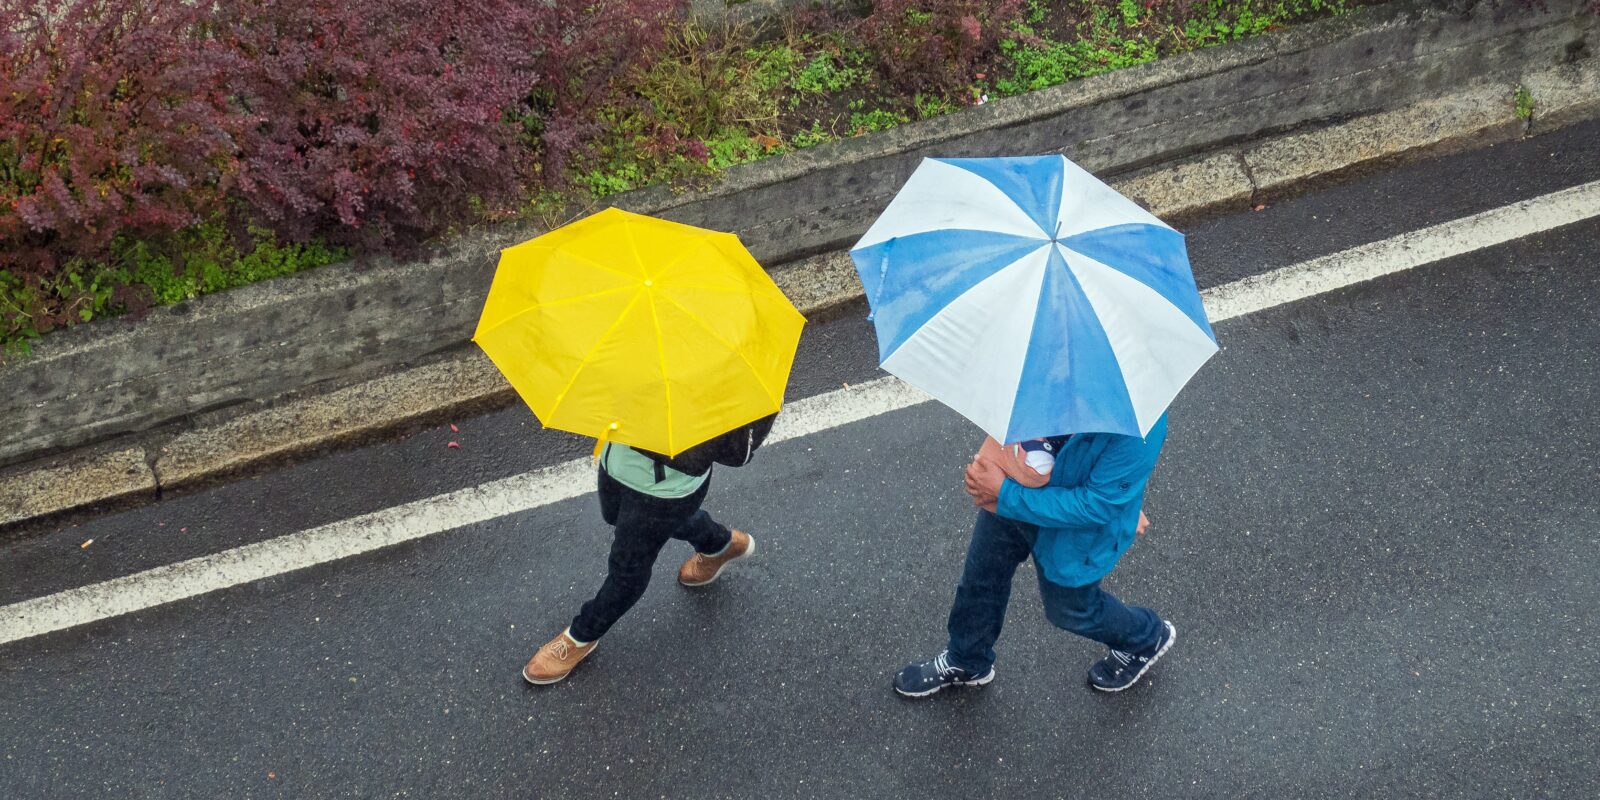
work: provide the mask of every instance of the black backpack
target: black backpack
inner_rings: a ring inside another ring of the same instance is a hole
[[[775,413],[734,429],[684,451],[673,457],[637,448],[636,451],[654,461],[657,466],[657,481],[664,480],[663,466],[693,476],[703,475],[711,470],[714,464],[736,467],[747,465],[770,432],[776,418]]]

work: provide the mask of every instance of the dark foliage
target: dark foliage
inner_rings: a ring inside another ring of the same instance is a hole
[[[994,51],[1010,26],[1022,16],[1024,0],[874,0],[872,12],[862,23],[861,32],[868,45],[874,50],[891,81],[904,91],[950,91],[972,83],[974,65]]]
[[[233,191],[265,222],[295,240],[319,236],[368,250],[409,246],[469,216],[475,208],[513,201],[521,188],[527,160],[516,149],[515,129],[504,120],[535,82],[533,53],[543,17],[555,13],[539,4],[499,0],[257,0],[220,3],[212,34],[238,55],[241,68],[227,79],[228,93],[259,121],[238,140],[244,167]]]
[[[518,201],[536,164],[558,168],[587,132],[612,76],[643,59],[662,33],[661,17],[681,8],[683,0],[601,0],[584,4],[486,0],[230,0],[217,17],[214,35],[236,50],[245,69],[231,79],[230,92],[263,121],[240,140],[245,166],[236,190],[269,223],[294,239],[314,235],[369,250],[406,247],[456,224]],[[537,129],[537,148],[526,148],[525,125]]]
[[[286,241],[323,241],[369,251],[400,249],[521,201],[534,181],[558,169],[593,131],[613,77],[645,60],[665,29],[662,17],[680,13],[685,0],[596,0],[584,4],[491,0],[98,0],[0,0],[0,312],[1,334],[36,333],[91,315],[91,309],[138,306],[138,293],[106,284],[132,272],[117,260],[131,250],[118,243],[184,241],[178,233],[222,219],[232,231],[265,224]],[[186,259],[176,252],[169,260],[181,271]]]
[[[603,109],[617,102],[617,79],[635,71],[659,50],[671,22],[683,19],[688,0],[592,0],[583,3],[571,2],[541,3],[540,50],[536,63],[537,81],[531,98],[534,103],[525,125],[546,183],[560,183],[571,160],[582,153],[604,124]]]
[[[170,0],[90,0],[52,3],[0,0],[0,127],[0,268],[15,286],[34,286],[56,275],[69,261],[104,258],[116,237],[156,235],[192,224],[216,208],[238,172],[235,138],[254,121],[219,91],[219,77],[237,67],[227,50],[191,35],[206,15],[192,4]],[[30,326],[44,331],[69,319],[76,298],[69,296],[57,303],[35,296],[29,307],[2,310],[31,319]]]

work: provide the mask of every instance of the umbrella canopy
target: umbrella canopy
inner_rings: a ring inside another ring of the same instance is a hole
[[[672,455],[779,409],[804,319],[734,235],[609,209],[503,251],[474,338],[545,426]]]
[[[1154,425],[1182,387],[1218,348],[1190,270],[1183,236],[1061,155],[1017,158],[926,159],[851,252],[873,312],[883,368],[941,400],[1002,443],[1075,432],[1101,431],[1143,436]]]

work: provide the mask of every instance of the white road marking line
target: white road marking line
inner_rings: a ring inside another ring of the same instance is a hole
[[[594,466],[585,458],[417,501],[284,536],[102,582],[0,607],[0,645],[142,610],[398,544],[584,495],[594,488]],[[1202,293],[1210,320],[1218,322],[1595,217],[1600,215],[1600,180],[1220,286]],[[890,376],[788,404],[768,442],[773,443],[801,437],[930,401],[926,394]]]
[[[1600,215],[1600,180],[1390,238],[1245,279],[1203,292],[1207,314],[1214,323],[1426,264],[1473,252]]]

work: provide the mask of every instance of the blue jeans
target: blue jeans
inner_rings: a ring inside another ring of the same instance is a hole
[[[710,486],[709,478],[697,491],[683,498],[659,498],[636,491],[622,484],[601,469],[599,473],[599,498],[603,520],[615,527],[606,578],[594,598],[584,604],[570,626],[571,636],[586,643],[600,638],[641,598],[649,583],[653,567],[663,546],[671,539],[685,540],[701,553],[712,554],[723,550],[731,541],[731,530],[717,522],[701,507]]]
[[[987,672],[995,660],[994,644],[1001,633],[1016,568],[1030,556],[1037,533],[1036,526],[1005,519],[987,511],[981,511],[974,528],[964,570],[948,620],[950,664],[975,673]],[[1038,569],[1040,591],[1047,619],[1057,627],[1125,652],[1137,652],[1155,645],[1163,626],[1160,617],[1148,608],[1126,606],[1099,586],[1099,581],[1080,587],[1068,587],[1049,582]]]

